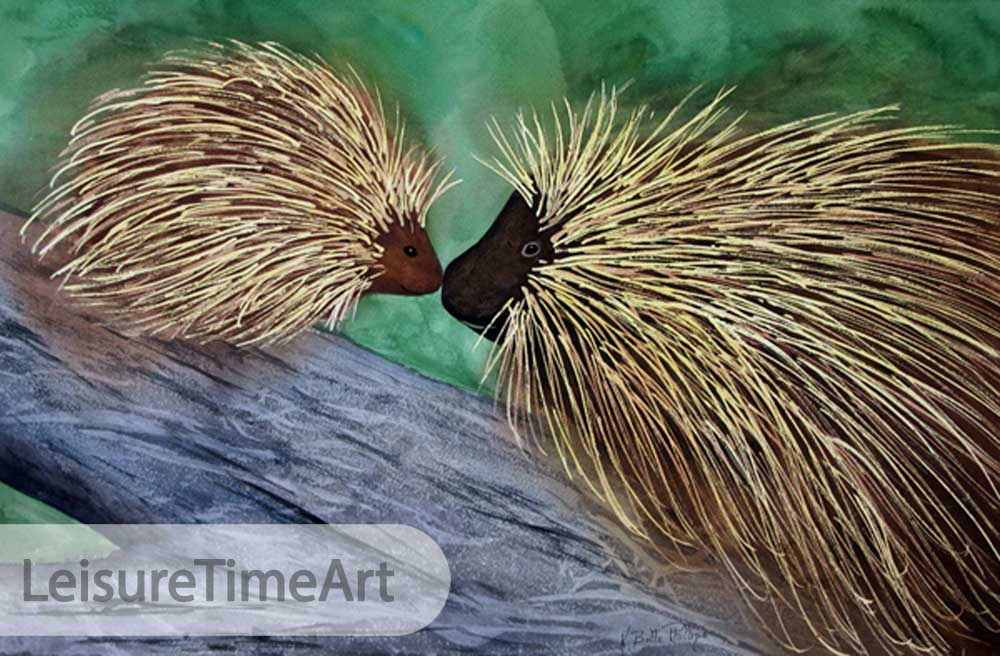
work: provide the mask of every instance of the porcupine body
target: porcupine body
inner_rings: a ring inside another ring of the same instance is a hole
[[[724,116],[723,95],[685,122],[676,110],[653,126],[644,107],[620,120],[615,93],[593,98],[582,112],[552,110],[552,128],[522,115],[510,137],[495,122],[491,130],[503,156],[489,163],[516,191],[488,233],[446,269],[442,301],[452,314],[496,342],[493,358],[512,416],[538,414],[529,431],[548,433],[563,462],[635,531],[705,550],[723,564],[763,624],[787,646],[799,649],[785,622],[805,623],[819,645],[838,653],[953,653],[967,635],[998,645],[1000,571],[1000,148],[986,144],[950,142],[963,132],[949,127],[885,128],[888,109],[818,117],[743,136]]]
[[[273,43],[250,45],[235,42],[168,55],[140,86],[103,95],[77,124],[47,193],[30,218],[48,224],[33,248],[40,257],[54,251],[66,260],[57,272],[69,294],[134,333],[207,341],[224,340],[240,345],[285,341],[316,322],[336,325],[364,292],[423,294],[438,289],[442,271],[423,227],[429,205],[447,188],[446,179],[435,182],[438,166],[418,147],[405,145],[402,122],[388,126],[379,96],[370,92],[353,71],[342,77],[319,59],[302,56]]]

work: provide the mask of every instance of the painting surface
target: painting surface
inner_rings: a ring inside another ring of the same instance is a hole
[[[708,92],[735,84],[731,104],[753,128],[814,114],[900,104],[904,122],[953,123],[993,130],[1000,125],[1000,5],[995,2],[860,1],[829,3],[711,1],[686,3],[649,1],[615,3],[560,0],[368,2],[288,0],[179,0],[167,3],[83,0],[9,1],[0,4],[0,20],[6,36],[0,48],[0,204],[24,215],[44,185],[72,124],[84,114],[92,98],[108,89],[136,84],[150,63],[170,49],[195,47],[201,39],[275,40],[301,51],[318,53],[332,63],[353,65],[395,103],[420,140],[437,149],[464,182],[433,208],[428,229],[444,264],[481,236],[507,198],[507,184],[473,158],[495,152],[484,125],[490,116],[512,121],[518,108],[541,107],[564,96],[580,102],[601,85],[631,84],[624,102],[667,109],[699,84]],[[479,385],[487,348],[473,349],[476,335],[447,316],[435,295],[417,299],[374,296],[365,299],[342,331],[355,342],[434,378],[473,388]]]

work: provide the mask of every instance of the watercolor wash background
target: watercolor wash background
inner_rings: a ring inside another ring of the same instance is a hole
[[[44,184],[70,127],[99,92],[136,83],[148,64],[167,50],[195,45],[199,39],[277,40],[299,50],[316,52],[331,61],[349,61],[401,107],[404,118],[425,143],[435,146],[465,181],[434,207],[428,229],[445,264],[482,235],[509,193],[505,183],[472,158],[494,153],[484,125],[491,114],[510,120],[519,107],[542,106],[564,95],[581,101],[603,81],[614,85],[633,80],[625,100],[667,108],[699,83],[709,90],[736,84],[731,103],[735,110],[750,112],[746,123],[764,125],[812,114],[901,103],[903,120],[957,123],[980,128],[1000,128],[1000,3],[895,1],[818,3],[704,0],[697,2],[585,2],[561,0],[311,2],[304,0],[176,0],[169,2],[119,2],[112,0],[0,1],[0,20],[5,36],[0,47],[0,204],[24,214]],[[422,298],[368,297],[342,331],[356,342],[430,376],[472,388],[478,384],[487,348],[473,349],[475,334],[447,316],[434,295]]]
[[[447,263],[482,235],[510,193],[505,183],[472,158],[494,153],[484,124],[491,115],[509,121],[520,107],[541,107],[564,95],[581,102],[602,83],[632,82],[625,103],[648,102],[665,110],[699,83],[705,86],[704,98],[722,86],[737,85],[730,104],[738,111],[748,111],[747,126],[764,126],[806,115],[901,103],[905,122],[956,123],[984,129],[1000,129],[1000,2],[850,1],[815,3],[732,0],[607,2],[568,0],[435,1],[175,0],[168,2],[120,2],[112,0],[0,0],[0,153],[0,207],[25,216],[44,184],[71,125],[84,113],[93,97],[111,88],[136,84],[151,61],[170,49],[196,46],[199,39],[275,40],[301,51],[316,52],[332,62],[349,61],[391,101],[398,102],[412,133],[443,155],[464,181],[433,209],[428,227],[442,262]],[[379,296],[367,297],[342,331],[357,343],[434,378],[475,389],[479,382],[487,348],[472,349],[477,336],[444,313],[437,294],[419,299]],[[65,520],[46,507],[0,484],[0,523]]]

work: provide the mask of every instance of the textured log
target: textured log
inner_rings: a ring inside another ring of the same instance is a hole
[[[395,639],[106,640],[21,638],[0,640],[0,654],[20,651],[78,653],[198,653],[215,649],[240,653],[305,652],[348,649],[352,653],[438,653],[442,652],[608,654],[739,654],[777,651],[742,622],[736,596],[713,575],[684,573],[661,576],[654,557],[569,484],[557,465],[536,454],[528,458],[513,446],[503,421],[489,400],[424,378],[331,335],[313,332],[280,349],[239,351],[220,345],[202,348],[183,343],[130,339],[101,325],[64,301],[45,268],[30,258],[18,235],[21,219],[0,214],[0,479],[86,523],[198,522],[390,522],[416,526],[436,539],[449,559],[453,581],[448,606],[427,630]]]

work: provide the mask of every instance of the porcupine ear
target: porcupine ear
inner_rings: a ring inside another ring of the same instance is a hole
[[[40,256],[60,245],[71,247],[69,261],[55,274],[65,281],[65,290],[129,333],[204,341],[222,340],[242,345],[285,341],[318,322],[335,328],[365,292],[420,294],[438,289],[442,271],[422,225],[428,208],[449,186],[426,151],[406,144],[401,122],[390,132],[379,98],[355,76],[341,75],[317,57],[307,58],[274,43],[249,44],[211,44],[207,51],[170,53],[139,87],[104,95],[75,127],[49,194],[36,206],[31,220],[49,223],[34,246]]]

